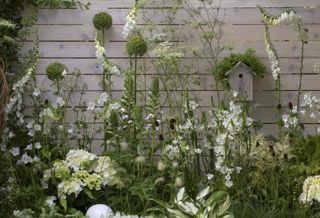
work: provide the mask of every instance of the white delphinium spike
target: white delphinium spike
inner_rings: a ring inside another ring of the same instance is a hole
[[[126,18],[126,23],[123,29],[122,33],[125,39],[128,39],[132,34],[136,32],[137,28],[137,17],[138,5],[137,1],[136,1],[131,11]]]

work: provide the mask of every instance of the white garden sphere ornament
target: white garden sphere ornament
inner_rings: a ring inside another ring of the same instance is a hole
[[[87,210],[86,214],[86,218],[108,218],[112,216],[113,216],[113,212],[110,207],[106,206],[108,205],[101,204],[97,204],[92,206]]]

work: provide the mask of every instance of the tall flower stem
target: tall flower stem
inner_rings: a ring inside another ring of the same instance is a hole
[[[297,101],[297,111],[299,111],[300,107],[300,101],[302,90],[302,82],[303,76],[304,60],[304,50],[305,42],[301,40],[301,52],[300,63],[299,80],[298,94]]]
[[[137,64],[138,66],[137,61],[137,55],[135,55],[134,58],[134,88],[135,94],[134,92],[135,96],[134,94],[134,101],[136,105],[137,103]]]
[[[107,141],[107,122],[104,118],[104,140],[103,144],[104,148],[104,152],[106,152],[108,150]],[[106,69],[104,67],[103,69],[103,79],[102,83],[103,87],[103,91],[104,93],[107,89],[106,73]],[[105,41],[104,36],[105,38],[104,29],[102,29],[102,37],[101,41],[103,48],[105,45]]]

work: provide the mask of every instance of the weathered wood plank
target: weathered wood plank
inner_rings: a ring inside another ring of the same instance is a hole
[[[275,98],[276,94],[276,91],[255,91],[254,93],[252,102],[249,104],[256,107],[274,107],[278,104]],[[72,93],[70,102],[68,102],[68,106],[81,105],[84,103],[97,100],[102,92],[101,90],[95,91],[90,90],[83,94],[79,90]],[[195,100],[200,106],[207,107],[211,107],[211,96],[213,99],[216,106],[218,102],[217,91],[189,91],[190,98]],[[297,99],[298,91],[282,91],[281,94],[281,104],[284,106],[288,106],[289,102],[295,105],[297,104]],[[139,96],[138,103],[145,106],[145,100],[140,98],[142,96],[149,95],[149,91],[138,91],[137,94]],[[168,106],[168,102],[165,102],[166,94],[168,94],[164,91],[160,91],[160,101],[162,106]],[[112,91],[112,97],[115,99],[120,99],[124,91],[120,90],[118,91]],[[219,94],[221,100],[228,101],[228,97],[226,91],[220,91]],[[52,90],[48,90],[45,96],[46,99],[53,100]],[[320,99],[320,91],[311,91],[312,95],[319,99]],[[180,90],[175,93],[179,96],[184,95]],[[306,93],[310,91],[303,91],[302,96]]]
[[[83,74],[99,74],[97,71],[97,63],[96,59],[40,59],[37,70],[37,74],[44,74],[47,65],[52,62],[57,61],[61,62],[71,71],[75,68],[80,69]],[[281,58],[282,70],[281,74],[298,74],[300,65],[299,58]],[[206,60],[200,61],[200,65],[182,73],[207,74],[211,74],[209,70],[209,65]],[[320,59],[318,58],[306,58],[304,61],[304,74],[314,74],[314,66]],[[122,70],[128,69],[129,65],[128,59],[110,59],[111,62],[120,66]],[[139,60],[139,65],[145,65],[148,70],[147,74],[155,74],[158,72],[154,69],[154,65],[147,60]],[[191,66],[193,65],[195,61],[191,59],[182,59],[182,65]],[[263,62],[268,69],[268,72],[271,72],[269,59],[265,58],[261,58]]]
[[[78,9],[71,10],[61,9],[42,9],[39,14],[39,18],[36,24],[92,24],[92,19],[95,14],[102,10],[97,9],[93,9],[86,11]],[[261,16],[257,8],[226,8],[221,10],[220,17],[226,24],[261,24]],[[164,15],[171,15],[170,9],[156,10],[158,9],[151,9],[149,10],[145,10],[144,15],[139,12],[139,24],[143,24],[143,17],[144,16],[149,19],[149,22],[156,24],[171,24],[172,21],[168,22]],[[320,24],[320,16],[319,9],[303,8],[296,8],[296,9],[303,19],[304,23],[309,24]],[[123,25],[126,21],[126,17],[131,9],[110,9],[106,11],[113,17],[113,23],[116,25]],[[173,24],[182,24],[186,23],[186,20],[190,20],[187,12],[183,9],[177,9],[176,18],[173,22]],[[274,14],[280,14],[283,10],[279,8],[272,8],[267,11]],[[202,10],[203,16],[206,11]]]
[[[251,7],[255,8],[258,4],[267,7],[311,7],[316,6],[320,4],[318,0],[303,0],[305,1],[297,0],[279,0],[275,1],[263,0],[245,0],[241,1],[237,0],[222,0],[221,3],[221,7],[226,8],[244,8]],[[92,8],[104,9],[113,8],[124,8],[132,6],[132,0],[91,0]],[[170,0],[165,0],[161,1],[157,0],[149,0],[147,1],[141,1],[141,5],[149,8],[158,7],[163,7],[164,2],[166,6],[175,6],[174,2]],[[191,4],[197,7],[202,6],[201,2],[198,0],[190,0]],[[217,4],[220,2],[219,0],[212,1]]]
[[[85,25],[35,25],[31,30],[38,30],[40,41],[94,41],[96,35],[96,31],[92,25],[87,24]],[[225,25],[222,29],[222,41],[225,42],[231,41],[235,42],[248,41],[259,41],[264,40],[264,25]],[[270,30],[273,40],[297,40],[297,37],[293,30],[292,26],[282,26],[278,27],[271,27]],[[105,41],[125,41],[122,34],[123,25],[115,25],[105,32]],[[175,28],[179,36],[184,36],[196,40],[198,39],[197,33],[190,27],[182,25]],[[320,40],[320,25],[306,25],[309,31],[309,40]],[[168,29],[170,25],[158,26],[156,33]],[[151,31],[145,30],[144,33],[146,37],[154,36],[155,31]],[[28,36],[25,40],[32,40],[33,36]],[[177,38],[173,38],[173,40],[178,40],[178,36]]]
[[[191,75],[189,80],[197,81],[199,84],[190,84],[189,90],[202,91],[212,91],[217,90],[214,85],[215,83],[213,77],[210,75]],[[274,91],[274,81],[271,75],[267,75],[263,78],[254,77],[253,89],[256,91]],[[281,90],[293,91],[298,89],[299,81],[299,75],[283,75],[281,78]],[[320,79],[320,75],[305,75],[303,79],[302,86],[302,90],[308,91],[319,90]],[[100,81],[101,83],[102,75],[82,75],[79,81],[85,81],[88,86],[88,90],[102,90],[99,86]],[[138,90],[146,90],[145,85],[149,88],[153,77],[153,75],[148,75],[144,76],[138,75]],[[112,77],[113,85],[113,89],[119,91],[124,90],[123,82],[123,78],[115,76]],[[49,87],[52,83],[45,75],[37,75],[36,79],[39,84],[44,84],[45,87]],[[164,91],[162,87],[159,88]]]
[[[95,58],[95,47],[93,42],[40,42],[40,57],[45,58],[59,58],[57,57],[66,58]],[[295,42],[275,42],[274,44],[278,51],[279,57],[283,57],[290,58],[300,57],[300,44]],[[253,42],[245,41],[234,46],[233,53],[240,53],[244,52],[248,48],[254,48],[256,51],[256,55],[260,57],[266,57],[265,45],[263,41]],[[126,53],[125,44],[124,42],[113,42],[106,46],[106,55],[110,58],[120,58],[129,57]],[[320,47],[320,43],[316,41],[312,41],[305,45],[305,57],[314,58],[319,56]],[[199,43],[195,43],[187,45],[190,47],[187,51],[185,57],[193,57],[192,53],[191,48],[199,48]],[[32,43],[26,42],[22,49],[22,53],[26,53],[32,47]],[[228,56],[231,52],[225,51],[221,53],[221,57]]]

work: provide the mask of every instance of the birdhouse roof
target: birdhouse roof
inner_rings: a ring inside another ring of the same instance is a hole
[[[233,73],[235,69],[236,69],[242,66],[243,67],[249,72],[254,75],[256,75],[256,73],[252,71],[250,67],[242,62],[238,61],[240,62],[238,62],[225,74],[228,75],[229,75]]]

